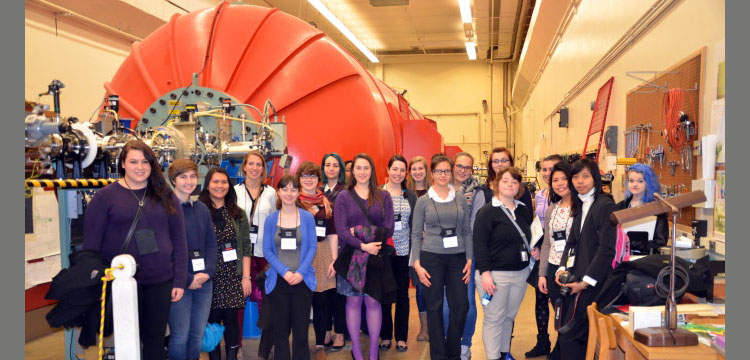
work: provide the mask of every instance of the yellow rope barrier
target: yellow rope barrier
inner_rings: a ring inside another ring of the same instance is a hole
[[[103,282],[102,287],[101,306],[100,319],[99,336],[98,355],[98,359],[101,360],[103,359],[103,335],[105,315],[106,293],[107,282],[114,280],[112,273],[113,270],[118,269],[123,269],[125,265],[119,265],[118,267],[105,269],[105,275],[101,279]]]

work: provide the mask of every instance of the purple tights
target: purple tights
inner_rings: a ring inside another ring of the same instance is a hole
[[[353,355],[356,360],[364,360],[362,353],[360,344],[361,310],[363,298],[365,303],[367,324],[370,337],[370,360],[378,360],[378,353],[379,337],[382,321],[382,306],[378,301],[369,296],[348,296],[346,299],[346,323],[351,339]]]

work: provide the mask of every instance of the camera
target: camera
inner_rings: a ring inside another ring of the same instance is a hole
[[[572,283],[578,281],[574,275],[568,272],[563,272],[560,276],[558,281],[562,284],[567,284]],[[565,297],[569,295],[571,291],[571,288],[562,286],[561,288],[560,286],[560,293],[561,297]]]

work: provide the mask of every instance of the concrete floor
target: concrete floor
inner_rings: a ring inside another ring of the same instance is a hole
[[[532,348],[536,342],[536,329],[534,317],[534,288],[528,287],[516,321],[511,351],[514,358],[523,359],[524,353]],[[410,289],[410,303],[411,301],[409,328],[408,351],[403,353],[395,352],[395,342],[389,351],[380,352],[380,358],[385,359],[403,360],[410,359],[429,359],[429,342],[416,342],[416,336],[419,330],[419,323],[415,300],[414,289]],[[50,360],[65,359],[64,333],[60,331],[25,344],[25,358],[33,360]],[[472,358],[478,360],[485,359],[484,347],[482,341],[482,328],[483,310],[477,298],[478,310],[478,319],[472,347]],[[243,359],[256,359],[258,340],[247,340],[243,341]],[[342,351],[328,354],[328,359],[335,360],[351,359],[350,351],[351,347],[349,341]],[[85,353],[85,359],[97,359],[98,349],[91,346]],[[367,357],[368,336],[362,335],[361,342],[366,359]],[[556,336],[552,323],[552,313],[550,319],[550,340],[554,343]],[[309,340],[312,349],[315,341],[313,329],[310,325]],[[201,359],[208,359],[207,353],[203,353]]]

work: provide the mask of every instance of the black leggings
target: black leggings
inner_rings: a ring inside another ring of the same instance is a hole
[[[541,292],[538,287],[539,267],[540,262],[537,261],[531,271],[527,280],[527,281],[535,290],[535,314],[538,336],[548,336],[549,313],[549,296]]]
[[[238,308],[231,308],[227,309],[210,309],[208,323],[217,323],[221,322],[225,327],[224,336],[224,340],[226,348],[230,348],[239,346],[239,327],[237,314],[239,310]]]
[[[325,333],[331,330],[333,323],[334,312],[336,311],[336,297],[337,293],[335,287],[322,292],[317,292],[313,293],[312,301],[313,315],[313,324],[315,332],[316,345],[325,345]]]
[[[394,315],[391,311],[392,307],[391,303],[382,305],[383,316],[382,319],[382,326],[380,334],[381,340],[391,340],[394,334],[395,329],[395,340],[407,342],[408,332],[409,302],[408,290],[409,286],[409,271],[408,264],[409,256],[394,256],[391,261],[394,275],[396,281],[397,289],[396,293],[397,297]]]
[[[138,284],[138,300],[140,332],[140,338],[143,347],[142,350],[144,360],[156,359],[161,360],[166,357],[164,344],[164,340],[168,318],[171,306],[172,279],[165,282],[153,284]]]

